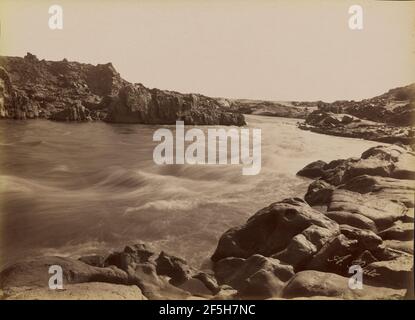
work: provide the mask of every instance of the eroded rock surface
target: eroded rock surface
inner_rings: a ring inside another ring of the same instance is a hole
[[[387,288],[382,288],[366,285],[361,289],[353,290],[349,288],[349,278],[341,276],[336,274],[316,271],[304,271],[297,273],[284,289],[283,297],[287,298],[306,297],[314,297],[312,296],[339,298],[344,299],[400,299],[405,295],[405,290],[399,290]]]
[[[313,224],[326,229],[334,233],[339,232],[337,223],[328,218],[323,214],[312,208],[302,200],[298,198],[290,198],[273,204],[259,211],[249,219],[245,225],[228,230],[220,239],[216,250],[212,257],[213,262],[228,257],[237,257],[246,258],[256,253],[268,256],[275,254],[285,249],[296,235],[300,234]]]
[[[35,56],[29,53],[24,58],[16,57],[0,57],[0,118],[25,119],[45,118],[57,121],[81,121],[104,120],[109,122],[126,123],[161,124],[174,124],[176,120],[183,120],[185,124],[200,125],[231,125],[240,126],[245,125],[244,116],[240,113],[233,113],[225,107],[220,99],[211,98],[198,94],[183,94],[176,92],[147,88],[141,84],[132,84],[122,78],[111,63],[94,65],[75,62],[70,62],[65,59],[61,61],[50,61],[40,60]]]
[[[154,251],[151,247],[143,243],[139,243],[135,245],[127,246],[123,251],[111,253],[103,260],[99,259],[101,266],[97,267],[97,258],[85,257],[78,260],[69,258],[55,257],[40,257],[18,262],[0,272],[0,286],[3,292],[3,298],[16,299],[33,299],[38,294],[39,298],[52,299],[91,299],[95,289],[98,298],[109,299],[185,299],[193,297],[212,296],[220,291],[214,277],[189,266],[184,260],[166,253]],[[66,292],[50,290],[48,286],[51,275],[48,268],[53,265],[61,266],[63,273],[63,285]],[[103,291],[107,289],[107,294]]]
[[[390,143],[395,143],[414,144],[415,102],[415,83],[411,85],[390,90],[388,92],[376,97],[359,101],[336,101],[332,103],[319,103],[318,108],[308,115],[305,122],[299,126],[301,129],[308,130],[315,132],[339,136],[359,138]]]

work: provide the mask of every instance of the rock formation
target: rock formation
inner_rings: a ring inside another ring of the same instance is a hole
[[[65,59],[61,61],[50,61],[40,60],[35,56],[29,53],[24,58],[14,57],[0,57],[0,118],[25,119],[45,118],[57,121],[81,121],[102,120],[110,122],[156,124],[174,124],[176,120],[183,120],[185,124],[204,125],[232,125],[241,126],[246,124],[242,114],[229,112],[220,99],[211,98],[197,94],[184,94],[156,89],[149,89],[140,84],[132,84],[123,79],[111,63],[94,65],[75,62],[70,62]]]
[[[143,243],[139,243],[134,245],[128,246],[121,252],[115,252],[103,257],[83,257],[78,260],[53,256],[54,257],[40,257],[19,262],[3,270],[0,274],[0,285],[3,299],[22,299],[26,298],[47,299],[62,299],[69,298],[82,299],[86,297],[94,298],[94,291],[88,293],[88,290],[98,290],[96,298],[100,297],[104,299],[120,298],[143,299],[187,299],[193,295],[206,296],[212,296],[220,291],[215,279],[210,275],[190,267],[184,260],[167,254],[163,252],[156,252],[149,246]],[[50,276],[48,272],[50,265],[58,265],[62,267],[63,273],[63,282],[65,294],[58,293],[54,295],[52,290],[48,289],[48,281]],[[97,260],[102,262],[97,264]]]
[[[415,122],[415,83],[409,86],[393,89],[382,95],[370,99],[366,99],[358,102],[352,101],[336,101],[332,103],[320,103],[317,110],[315,110],[308,115],[305,122],[299,125],[300,129],[309,130],[314,132],[346,137],[351,137],[390,143],[415,144],[415,139],[414,135],[415,131],[413,127]]]

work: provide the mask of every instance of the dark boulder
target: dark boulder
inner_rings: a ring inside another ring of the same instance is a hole
[[[272,297],[276,297],[280,295],[285,283],[294,275],[293,269],[290,265],[282,264],[279,260],[255,254],[247,259],[237,258],[226,258],[216,262],[214,268],[216,277],[221,284],[227,284],[238,291],[238,297],[246,299],[264,299]]]
[[[335,187],[331,185],[323,180],[319,179],[311,183],[308,188],[307,192],[304,198],[308,204],[312,206],[317,205],[325,205],[329,203],[331,198],[332,193]]]
[[[298,175],[310,178],[317,178],[322,176],[324,172],[324,168],[326,164],[324,161],[319,160],[306,165],[304,168],[297,172],[297,176]]]
[[[323,214],[312,208],[302,200],[297,198],[290,198],[273,204],[259,211],[248,220],[245,225],[231,229],[223,234],[211,259],[217,261],[227,257],[237,257],[246,258],[254,254],[259,254],[267,256],[277,253],[285,249],[289,244],[294,236],[301,233],[309,227],[313,225],[328,229],[334,233],[338,232],[338,225]]]

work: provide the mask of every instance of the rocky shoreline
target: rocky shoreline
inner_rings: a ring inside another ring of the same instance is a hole
[[[408,86],[394,89],[380,96],[356,102],[352,101],[338,101],[331,103],[319,103],[318,109],[313,111],[306,117],[305,122],[299,124],[299,128],[305,130],[309,130],[313,132],[345,137],[360,138],[368,140],[390,143],[400,143],[408,145],[415,145],[415,131],[414,127],[415,119],[415,83]]]
[[[291,198],[273,203],[257,212],[244,223],[225,232],[221,237],[211,258],[212,268],[208,270],[200,270],[189,265],[185,260],[155,249],[144,243],[128,245],[121,251],[109,253],[103,256],[87,256],[76,259],[57,257],[39,257],[18,262],[0,272],[1,299],[136,299],[303,299],[307,298],[328,299],[402,299],[413,298],[413,241],[414,231],[415,153],[409,146],[389,145],[370,148],[358,158],[340,159],[329,162],[316,161],[299,170],[298,175],[313,179],[304,198]],[[61,265],[64,275],[64,290],[50,290],[48,286],[50,265]],[[363,271],[363,289],[349,289],[350,265],[360,265]]]
[[[0,56],[0,118],[21,120],[42,118],[58,121],[104,121],[118,123],[173,124],[177,120],[181,120],[190,125],[231,125],[242,126],[246,124],[243,114],[250,114],[305,119],[321,102],[271,101],[219,98],[208,97],[200,94],[184,94],[172,91],[147,88],[139,83],[131,83],[123,79],[111,63],[94,65],[64,60],[60,61],[39,60],[35,55],[29,53],[24,57],[8,57]]]
[[[58,121],[76,121],[80,122],[101,120],[114,123],[169,124],[174,124],[176,120],[182,120],[189,125],[230,125],[241,126],[246,124],[243,114],[231,112],[226,100],[207,97],[199,94],[184,94],[176,92],[156,89],[149,89],[138,83],[133,84],[123,79],[111,63],[94,65],[72,62],[66,60],[58,61],[39,60],[36,56],[29,53],[24,58],[16,57],[0,57],[0,118],[24,120],[42,118]]]
[[[304,123],[300,123],[298,127],[303,130],[308,130],[312,132],[336,136],[362,139],[387,143],[399,143],[407,145],[415,145],[415,128],[408,126],[403,127],[397,126],[392,126],[382,123],[377,123],[355,118],[347,114],[339,114],[320,112],[309,116]]]

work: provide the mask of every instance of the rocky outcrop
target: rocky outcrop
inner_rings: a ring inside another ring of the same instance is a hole
[[[125,86],[121,88],[117,96],[112,99],[108,107],[108,115],[105,120],[109,122],[136,123],[159,124],[173,124],[178,120],[183,120],[185,124],[198,125],[208,124],[231,125],[241,126],[245,124],[244,118],[242,114],[234,114],[223,111],[221,106],[216,99],[206,97],[201,95],[189,94],[182,94],[175,92],[163,91],[156,89],[150,90],[139,84]]]
[[[407,208],[401,203],[390,200],[380,199],[374,196],[364,195],[344,190],[338,189],[333,192],[328,208],[328,211],[343,211],[351,213],[356,213],[364,216],[370,219],[375,223],[377,227],[382,229],[391,226],[393,222],[404,216],[407,210]]]
[[[310,207],[299,199],[287,199],[260,210],[242,226],[228,230],[221,238],[217,248],[212,257],[216,277],[219,282],[232,286],[239,291],[240,287],[231,281],[233,275],[244,269],[244,263],[260,255],[264,259],[271,258],[277,263],[292,267],[295,273],[305,270],[313,270],[334,273],[347,277],[349,273],[349,267],[355,263],[366,265],[386,259],[391,260],[401,255],[390,255],[383,246],[383,239],[375,233],[376,227],[372,219],[366,219],[362,214],[361,225],[365,223],[374,230],[344,225],[339,225],[324,214]],[[280,285],[274,285],[275,291],[267,291],[270,296],[276,297],[281,296],[282,281],[279,277]]]
[[[335,234],[339,232],[337,223],[329,219],[323,214],[312,208],[302,200],[298,198],[292,198],[275,203],[259,211],[249,219],[245,225],[228,230],[221,238],[215,251],[212,257],[212,261],[218,261],[224,258],[231,257],[235,257],[246,258],[254,254],[260,254],[266,256],[280,253],[288,247],[293,240],[294,237],[302,233],[307,234],[306,239],[316,245],[320,245],[318,241],[324,241],[326,232],[331,234]],[[305,233],[308,228],[313,226],[317,226],[325,231]]]
[[[375,222],[369,218],[363,215],[356,213],[341,211],[331,211],[326,213],[326,216],[335,221],[339,224],[352,226],[361,229],[370,230],[376,233],[378,232]]]
[[[322,167],[321,178],[310,185],[305,198],[312,205],[327,205],[328,216],[340,223],[345,223],[355,227],[369,229],[376,232],[391,227],[396,220],[404,220],[409,207],[413,209],[415,185],[411,179],[413,172],[413,165],[408,162],[415,159],[412,149],[394,145],[372,147],[363,153],[360,158],[356,158],[333,161]],[[302,169],[297,174],[302,174]]]
[[[90,111],[79,102],[78,101],[75,105],[68,107],[67,106],[64,110],[53,113],[50,118],[51,120],[60,121],[76,121],[80,122],[87,121],[92,121],[92,118],[90,114]]]
[[[375,282],[379,285],[395,288],[404,288],[413,282],[413,256],[408,254],[407,255],[403,255],[395,259],[386,261],[376,261],[369,264],[366,268],[367,272],[372,272],[376,274]]]
[[[387,229],[386,229],[379,233],[379,237],[380,236],[385,240],[395,240],[406,241],[413,240],[414,238],[414,223],[405,223],[401,221],[396,221],[392,226]]]
[[[0,298],[12,300],[147,300],[138,287],[134,285],[129,285],[113,284],[102,282],[90,282],[86,283],[69,284],[64,287],[64,290],[50,290],[49,288],[39,287],[20,287],[8,288],[5,290]]]
[[[399,179],[377,176],[371,176],[366,174],[353,178],[340,187],[343,189],[364,194],[374,195],[378,198],[383,199],[394,199],[400,201],[408,207],[414,207],[414,200],[415,184],[413,180]]]
[[[400,299],[404,293],[404,290],[399,290],[387,288],[382,288],[365,285],[362,290],[353,290],[348,286],[349,278],[340,276],[336,274],[316,271],[304,271],[297,273],[284,289],[283,296],[285,298],[326,297],[344,299]]]
[[[2,67],[0,67],[0,118],[3,118],[7,117],[8,113],[8,109],[13,105],[13,98],[14,100],[13,93],[13,89],[11,83],[10,78],[6,70]]]
[[[312,205],[317,205],[326,204],[330,201],[333,191],[336,188],[323,180],[320,179],[315,181],[309,185],[308,190],[304,198],[308,204]],[[297,174],[301,175],[304,173],[300,172]]]
[[[354,120],[353,122],[346,124],[335,119],[335,114],[318,111],[307,118],[305,123],[301,123],[297,126],[301,129],[317,133],[326,134],[336,136],[354,138],[358,138],[375,141],[389,143],[400,143],[413,145],[415,142],[415,131],[412,125],[410,126],[397,126],[363,120]],[[307,121],[312,115],[323,119],[322,121],[312,124]]]
[[[12,287],[42,287],[47,286],[50,276],[49,271],[49,267],[53,265],[58,265],[62,267],[64,283],[69,284],[98,281],[107,283],[126,284],[128,279],[127,275],[124,271],[114,267],[100,268],[90,266],[80,261],[61,257],[40,257],[19,262],[3,270],[0,275],[0,287],[4,289]]]
[[[97,290],[97,294],[105,299],[121,298],[142,299],[185,299],[195,296],[212,296],[220,291],[214,277],[189,266],[184,260],[161,252],[154,251],[151,247],[143,243],[139,243],[135,245],[127,246],[123,251],[111,253],[106,258],[90,257],[84,257],[78,260],[59,257],[40,257],[19,262],[8,267],[0,272],[0,287],[3,292],[3,298],[14,299],[34,298],[38,294],[40,298],[61,299],[78,299],[91,298],[92,293],[88,293],[88,290]],[[63,271],[63,285],[66,293],[49,289],[48,284],[50,276],[48,268],[53,265],[59,265]],[[111,290],[105,294],[106,289]]]
[[[322,176],[324,172],[324,169],[327,165],[327,163],[323,161],[319,160],[311,163],[306,166],[297,173],[299,175],[310,178],[317,178]]]
[[[199,94],[183,94],[175,92],[147,88],[140,84],[132,84],[123,79],[111,63],[94,65],[70,62],[65,59],[61,61],[50,61],[40,60],[35,56],[29,53],[24,58],[14,57],[0,57],[0,118],[25,119],[45,118],[57,121],[80,121],[103,120],[110,122],[154,124],[174,124],[176,120],[183,120],[185,124],[202,125],[233,125],[240,126],[245,125],[244,115],[230,112],[223,104],[221,99],[210,98]]]
[[[411,148],[394,145],[372,147],[364,152],[359,159],[334,160],[322,168],[321,178],[312,183],[305,197],[314,205],[327,205],[326,216],[340,224],[341,237],[328,243],[313,259],[307,267],[316,270],[341,274],[355,261],[364,267],[365,274],[369,276],[369,282],[378,286],[394,288],[406,288],[412,282],[414,222],[413,218],[414,196],[413,166],[415,158]],[[361,256],[356,256],[353,252],[355,245],[361,245]],[[335,261],[334,269],[330,262]]]
[[[176,298],[186,298],[196,293],[183,290],[182,286],[187,287],[191,291],[194,286],[194,282],[198,282],[199,287],[204,287],[204,291],[211,294],[219,292],[216,282],[214,278],[189,266],[184,260],[167,254],[163,252],[157,253],[150,247],[142,242],[133,246],[128,246],[121,252],[116,252],[108,256],[104,265],[114,266],[126,272],[130,283],[135,284],[141,289],[144,295],[150,299],[160,299],[164,297]],[[191,286],[189,282],[193,282]],[[196,290],[200,291],[200,288]]]
[[[329,162],[317,161],[300,170],[299,175],[317,179],[310,184],[304,201],[298,198],[292,198],[274,203],[260,210],[239,227],[231,228],[223,234],[212,257],[216,279],[220,285],[227,285],[236,290],[231,297],[247,298],[264,297],[273,298],[295,298],[318,297],[349,299],[401,299],[410,292],[413,263],[413,218],[408,212],[414,207],[410,195],[414,193],[411,167],[408,160],[414,155],[410,148],[394,145],[375,147],[367,150],[358,158],[342,159]],[[350,271],[351,266],[359,266],[363,273],[363,290],[354,290],[349,287]],[[280,270],[287,272],[291,267],[294,274],[289,280],[281,276]],[[251,283],[255,284],[254,289],[250,287]],[[275,268],[280,271],[269,272]],[[396,165],[401,161],[402,167]]]
[[[246,259],[233,257],[223,259],[216,263],[214,269],[216,278],[220,284],[228,285],[237,290],[236,298],[251,299],[264,299],[278,296],[284,287],[286,283],[295,274],[292,266],[282,263],[277,259],[255,254]]]
[[[415,83],[405,87],[393,89],[383,95],[357,102],[353,101],[336,101],[332,103],[319,103],[318,108],[308,115],[304,123],[298,125],[302,129],[320,133],[346,137],[360,138],[389,143],[393,143],[414,144],[415,140],[414,134],[415,114]]]
[[[345,113],[361,119],[398,126],[413,126],[415,118],[415,84],[411,84],[407,86],[392,89],[382,95],[356,102],[357,101],[336,101],[332,103],[321,103],[319,106],[321,111],[340,113]]]
[[[318,175],[313,177],[319,177],[326,182],[335,186],[345,185],[345,189],[355,190],[362,193],[382,191],[380,189],[400,189],[413,190],[414,184],[409,181],[405,181],[405,179],[413,179],[415,172],[413,165],[415,162],[415,154],[412,149],[403,147],[398,145],[387,145],[374,147],[369,149],[362,154],[360,158],[354,158],[334,160],[327,164],[320,167]],[[307,168],[315,163],[314,161],[296,174],[309,177],[309,174],[303,174]],[[361,180],[364,187],[358,185]],[[365,187],[367,192],[362,192]],[[395,178],[393,179],[381,179],[383,178]],[[374,177],[369,179],[365,176]],[[382,186],[376,184],[384,184]]]

